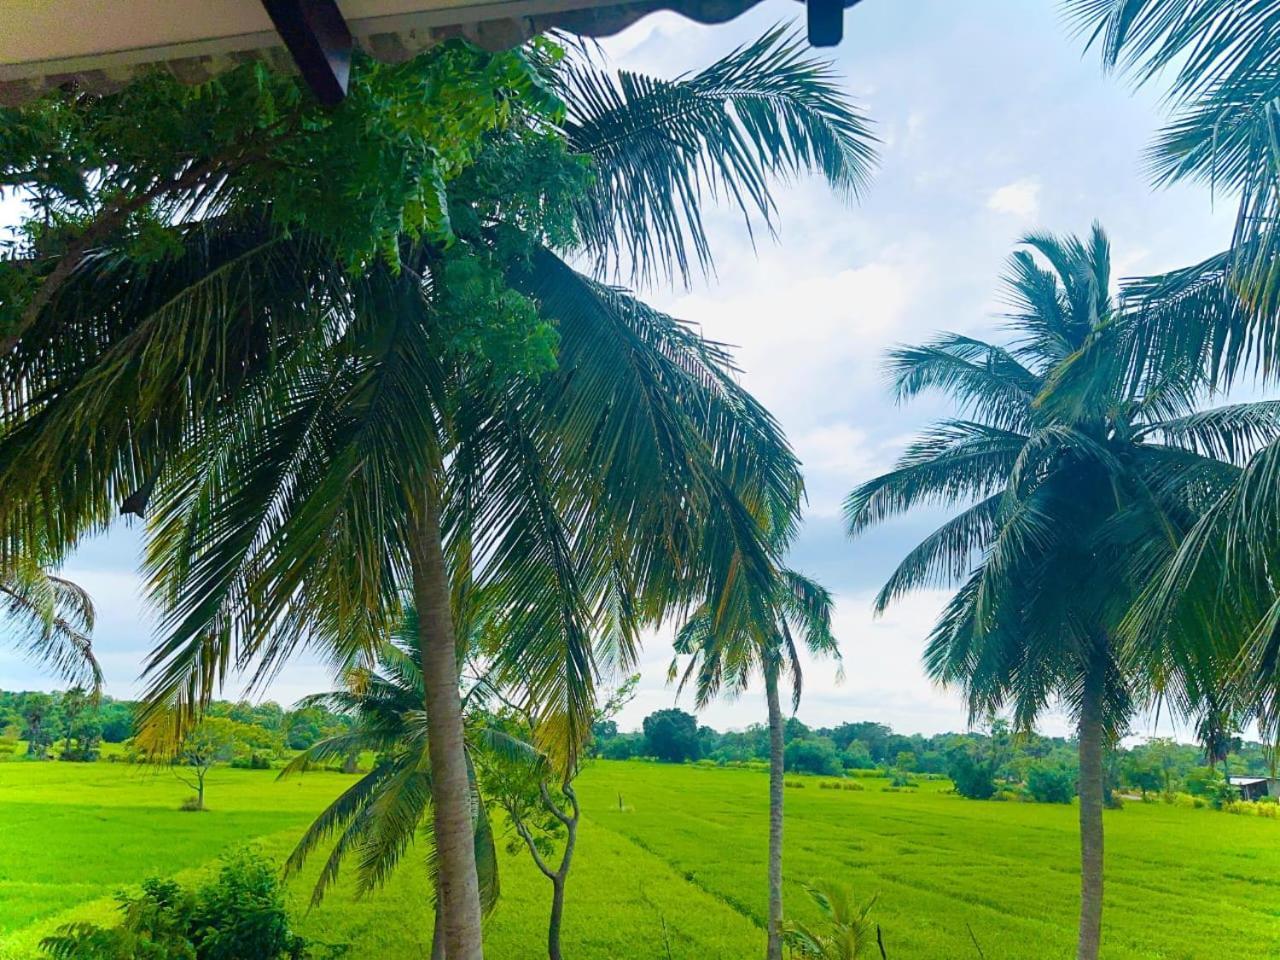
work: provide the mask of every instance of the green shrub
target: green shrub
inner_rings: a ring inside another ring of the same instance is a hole
[[[788,788],[801,789],[805,788],[805,784],[801,781],[797,780],[784,780],[784,786]]]
[[[1184,782],[1186,792],[1194,796],[1208,796],[1212,791],[1213,785],[1223,780],[1213,768],[1203,766],[1194,768],[1185,775]]]
[[[123,920],[119,926],[103,927],[88,923],[69,924],[41,942],[42,951],[57,960],[258,960],[306,960],[314,957],[339,955],[343,948],[326,948],[320,955],[291,928],[275,868],[258,857],[244,853],[226,859],[216,878],[190,891],[171,880],[149,879],[143,883],[140,895],[121,894],[119,899]]]
[[[204,808],[201,803],[200,797],[196,795],[192,795],[184,800],[180,805],[179,809],[184,812],[202,812]]]
[[[856,782],[844,782],[840,784],[841,789],[853,791],[862,791],[866,788],[860,783]]]
[[[958,794],[967,798],[983,800],[992,798],[996,793],[996,787],[993,771],[989,763],[978,761],[966,751],[957,751],[950,759],[949,773]]]
[[[784,757],[785,768],[789,771],[815,774],[825,776],[835,776],[841,774],[844,769],[838,752],[833,742],[826,737],[808,737],[794,740],[786,745]]]
[[[1076,792],[1075,778],[1072,771],[1062,766],[1042,763],[1038,763],[1029,767],[1026,776],[1026,794],[1036,802],[1048,803],[1071,804]]]
[[[1238,788],[1223,779],[1219,779],[1208,784],[1206,792],[1209,803],[1215,809],[1223,809],[1240,800],[1240,792]]]
[[[244,769],[265,770],[272,769],[270,757],[256,751],[234,757],[230,762],[230,767]]]

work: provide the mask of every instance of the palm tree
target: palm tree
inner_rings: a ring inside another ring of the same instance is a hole
[[[708,604],[699,607],[677,633],[670,673],[673,680],[677,674],[680,656],[689,658],[679,685],[681,690],[691,679],[695,682],[697,706],[703,708],[723,690],[735,696],[745,691],[757,672],[764,678],[770,740],[767,958],[777,960],[782,956],[783,926],[782,871],[784,810],[784,719],[780,703],[780,681],[789,673],[792,683],[792,710],[798,709],[803,685],[799,649],[840,659],[838,645],[830,630],[831,596],[820,584],[790,569],[779,568],[766,605],[758,613],[743,619],[741,629],[729,634],[717,628],[715,608]]]
[[[1071,0],[1069,5],[1090,44],[1100,48],[1106,67],[1128,71],[1141,82],[1169,79],[1174,116],[1150,149],[1150,166],[1158,183],[1191,179],[1240,196],[1231,248],[1194,265],[1159,276],[1133,279],[1123,289],[1125,307],[1109,349],[1120,355],[1134,380],[1156,377],[1169,366],[1202,365],[1213,382],[1228,386],[1248,377],[1269,383],[1280,368],[1280,230],[1280,154],[1276,148],[1280,117],[1276,109],[1280,72],[1280,3],[1270,0],[1247,3],[1222,0]],[[1280,516],[1274,495],[1279,449],[1272,444],[1261,449],[1186,538],[1179,552],[1153,581],[1133,619],[1136,630],[1178,629],[1203,640],[1199,657],[1219,679],[1194,693],[1189,712],[1207,717],[1229,700],[1239,720],[1256,717],[1268,739],[1280,735],[1280,586],[1272,573],[1280,542]]]
[[[378,649],[375,665],[349,670],[345,688],[306,698],[305,705],[319,705],[353,717],[352,728],[321,740],[293,759],[279,777],[301,774],[314,765],[364,752],[377,754],[376,765],[339,796],[310,824],[285,863],[286,876],[298,874],[316,850],[336,836],[310,895],[312,906],[319,906],[348,858],[356,860],[356,890],[364,894],[382,886],[394,871],[417,837],[426,844],[425,860],[435,876],[438,865],[432,817],[433,796],[422,668],[417,659],[417,613],[409,606],[393,637]],[[476,713],[465,724],[470,801],[475,809],[472,840],[482,907],[486,913],[496,905],[500,890],[497,852],[493,830],[475,773],[477,751],[499,754],[509,763],[537,764],[541,757],[528,743],[520,742]],[[432,957],[445,957],[443,902],[437,881]]]
[[[1077,722],[1080,765],[1081,901],[1078,957],[1095,960],[1102,934],[1104,744],[1122,733],[1136,706],[1157,695],[1182,703],[1203,677],[1196,652],[1176,629],[1135,635],[1125,621],[1150,578],[1167,563],[1183,536],[1221,492],[1235,482],[1250,451],[1280,434],[1280,403],[1241,404],[1196,411],[1205,381],[1196,367],[1173,368],[1138,392],[1104,345],[1115,333],[1108,240],[1096,225],[1087,240],[1031,235],[1011,259],[1007,282],[1014,342],[1008,348],[955,334],[892,352],[889,366],[899,401],[936,388],[955,401],[960,417],[938,422],[907,448],[895,469],[856,488],[846,502],[846,517],[853,536],[896,514],[935,504],[965,507],[907,554],[875,600],[878,612],[911,589],[959,583],[929,637],[924,661],[933,679],[963,688],[973,717],[1010,706],[1017,725],[1029,730],[1050,702],[1065,704]],[[1081,354],[1087,342],[1100,348]]]
[[[1278,360],[1276,320],[1280,303],[1280,177],[1280,154],[1275,147],[1280,121],[1275,102],[1280,89],[1280,3],[1269,0],[1068,0],[1068,7],[1090,44],[1099,47],[1106,67],[1127,70],[1141,82],[1169,78],[1174,115],[1149,150],[1149,166],[1157,184],[1189,179],[1210,184],[1214,190],[1239,195],[1237,219],[1231,248],[1196,265],[1132,284],[1126,295],[1142,312],[1137,348],[1158,365],[1166,354],[1201,358],[1228,380],[1251,369],[1273,374]]]
[[[870,917],[877,898],[873,896],[860,904],[847,887],[829,878],[824,878],[815,882],[808,891],[823,918],[821,928],[801,923],[789,924],[786,940],[793,953],[808,960],[857,960],[871,955],[872,949],[882,944],[879,927]],[[880,951],[884,956],[882,945]]]
[[[728,355],[680,323],[569,267],[562,255],[586,254],[602,273],[624,260],[635,276],[684,272],[708,257],[699,214],[706,195],[723,195],[769,220],[771,181],[815,169],[840,191],[855,191],[868,169],[874,139],[825,66],[777,30],[700,73],[672,83],[626,74],[614,81],[583,60],[547,61],[548,81],[567,98],[559,129],[509,103],[510,119],[448,187],[454,244],[404,236],[397,255],[357,273],[303,225],[280,231],[267,210],[218,212],[182,229],[174,250],[151,262],[109,251],[87,256],[3,361],[15,394],[0,443],[0,490],[62,545],[105,521],[115,503],[149,514],[148,566],[164,632],[147,666],[150,732],[190,722],[231,669],[249,669],[255,684],[273,675],[300,645],[311,644],[347,664],[368,655],[398,620],[406,586],[416,607],[447,950],[451,960],[481,957],[480,902],[455,648],[466,629],[452,617],[457,595],[481,584],[507,612],[509,636],[500,667],[525,679],[545,749],[567,766],[588,725],[599,661],[633,662],[640,624],[709,597],[726,612],[751,609],[744,597],[767,585],[772,558],[759,533],[763,504],[795,502],[799,470],[773,419],[734,382]],[[43,497],[55,477],[60,498]]]
[[[0,565],[0,596],[5,618],[4,624],[16,646],[36,661],[49,666],[71,684],[90,687],[95,697],[100,690],[103,678],[100,666],[93,652],[89,635],[94,627],[95,612],[91,597],[83,588],[71,581],[53,574],[31,557],[19,555],[10,562]]]

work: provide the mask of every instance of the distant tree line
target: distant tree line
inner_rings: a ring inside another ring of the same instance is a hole
[[[71,761],[91,761],[99,758],[102,744],[127,744],[133,736],[137,703],[105,696],[95,697],[78,686],[64,691],[0,691],[0,760],[18,753],[18,743],[26,743],[25,756],[32,759],[56,758]],[[291,711],[274,702],[213,701],[205,717],[229,722],[235,734],[236,749],[219,751],[219,756],[238,765],[262,766],[287,753],[308,749],[319,741],[349,729],[351,719],[317,704],[305,704]]]
[[[1075,738],[1015,734],[1007,722],[997,719],[972,732],[929,735],[896,733],[889,725],[872,721],[847,722],[831,727],[810,727],[794,716],[784,726],[786,772],[834,776],[878,771],[887,776],[942,775],[951,778],[958,793],[974,799],[998,799],[1017,787],[1029,800],[1070,803],[1076,794],[1078,754]],[[1207,746],[1180,743],[1171,738],[1153,738],[1139,745],[1109,749],[1106,761],[1106,784],[1110,800],[1119,792],[1170,797],[1180,792],[1212,802],[1231,797],[1226,785],[1228,775],[1275,776],[1276,756],[1265,744],[1233,736],[1223,745],[1211,739]],[[606,759],[648,758],[664,762],[708,761],[726,765],[764,764],[769,756],[768,728],[761,723],[724,733],[698,723],[696,716],[677,708],[667,708],[644,717],[641,731],[623,732],[613,720],[594,725],[591,754]]]

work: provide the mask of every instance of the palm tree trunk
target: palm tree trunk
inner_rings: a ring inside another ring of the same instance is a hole
[[[1081,854],[1081,902],[1077,959],[1082,960],[1097,960],[1100,948],[1103,899],[1103,809],[1104,783],[1103,758],[1103,691],[1105,680],[1105,663],[1098,658],[1089,668],[1085,681],[1078,733],[1079,767],[1079,819]]]
[[[437,888],[434,912],[434,921],[431,954],[431,960],[446,960],[444,937],[443,900]]]
[[[766,665],[765,677],[770,743],[768,871],[768,923],[767,960],[782,960],[782,919],[783,915],[782,888],[783,809],[784,795],[784,744],[783,719],[779,699],[777,665]]]
[[[464,747],[464,732],[457,669],[457,646],[452,622],[450,586],[440,531],[438,508],[431,493],[425,492],[417,508],[415,537],[410,546],[414,599],[419,621],[419,651],[423,677],[433,795],[434,829],[437,848],[440,897],[443,903],[444,946],[448,960],[482,960],[481,909],[475,861],[471,792]]]

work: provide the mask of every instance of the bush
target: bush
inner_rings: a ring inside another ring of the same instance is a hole
[[[1216,770],[1209,767],[1196,767],[1186,774],[1184,781],[1186,792],[1194,796],[1207,796],[1211,793],[1214,784],[1222,781]]]
[[[1240,800],[1240,793],[1239,789],[1225,780],[1220,779],[1209,784],[1206,792],[1209,803],[1215,809],[1223,809]]]
[[[200,798],[196,795],[192,795],[182,802],[179,809],[184,812],[201,812],[205,809],[201,804]]]
[[[1028,770],[1026,776],[1026,794],[1036,802],[1049,803],[1070,804],[1075,796],[1075,779],[1071,771],[1061,766],[1045,764],[1034,764]]]
[[[797,780],[786,780],[783,785],[787,788],[801,789],[805,788],[805,784],[801,781]]]
[[[976,761],[967,751],[957,751],[951,759],[949,773],[957,792],[966,798],[982,800],[991,799],[996,793],[996,786],[993,772],[989,764]]]
[[[890,771],[890,786],[897,788],[912,787],[917,787],[918,783],[909,773],[901,769]]]
[[[258,752],[250,752],[252,753],[237,756],[230,761],[230,766],[234,768],[245,769],[264,770],[271,769],[272,766],[270,758]]]
[[[148,960],[152,958],[190,958],[194,960],[296,960],[340,954],[343,948],[327,948],[319,955],[307,941],[292,931],[274,866],[250,854],[238,854],[226,860],[216,878],[195,889],[185,889],[173,880],[149,879],[143,883],[140,895],[121,894],[119,899],[123,920],[119,927],[103,927],[88,923],[70,924],[41,942],[42,951],[58,960]]]
[[[827,738],[811,737],[791,741],[786,745],[784,757],[785,770],[792,772],[809,773],[824,776],[835,776],[843,773],[843,765],[833,742]]]

